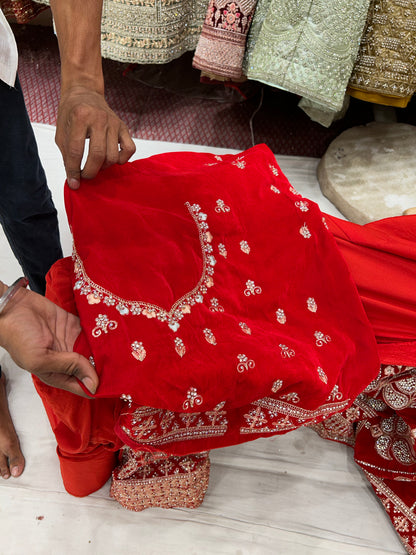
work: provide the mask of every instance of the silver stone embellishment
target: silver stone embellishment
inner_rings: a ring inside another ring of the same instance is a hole
[[[92,331],[92,335],[97,338],[97,337],[101,336],[102,333],[107,334],[109,330],[115,330],[118,325],[116,321],[109,319],[107,315],[99,314],[95,320],[96,326]]]

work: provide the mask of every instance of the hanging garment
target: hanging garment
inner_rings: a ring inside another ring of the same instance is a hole
[[[369,0],[338,0],[330,2],[323,0],[260,0],[257,6],[249,34],[243,70],[247,77],[296,94],[303,97],[301,106],[313,119],[326,126],[330,125],[335,115],[343,108],[345,92],[358,51],[359,43],[365,24]]]
[[[122,62],[142,64],[164,64],[178,58],[184,53],[195,49],[201,30],[206,10],[206,2],[202,0],[152,0],[145,2],[138,0],[103,0],[103,8],[101,30],[101,52],[103,57]],[[44,4],[49,4],[49,0],[38,0]]]
[[[216,80],[229,80],[240,81],[245,79],[242,68],[247,36],[258,0],[243,0],[242,2],[226,0],[210,0],[201,35],[198,42],[193,61],[193,67],[202,70],[203,75],[207,75]]]
[[[348,91],[350,95],[360,99],[379,104],[400,107],[406,107],[416,88],[416,2],[412,0],[372,0],[368,15],[366,27],[361,42],[359,51],[349,83]]]
[[[37,2],[30,0],[0,0],[0,8],[3,12],[5,16],[9,18],[13,18],[17,23],[22,24],[28,23],[30,21],[47,8],[41,5]]]

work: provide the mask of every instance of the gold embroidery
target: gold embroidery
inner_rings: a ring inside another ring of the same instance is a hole
[[[245,354],[240,354],[236,356],[238,360],[237,369],[238,372],[241,373],[249,369],[251,369],[255,367],[255,362],[247,357]]]
[[[224,308],[220,305],[218,299],[214,297],[210,299],[210,305],[209,309],[213,312],[224,312]]]
[[[247,241],[244,240],[240,242],[240,247],[243,253],[249,254],[251,249]]]
[[[109,319],[107,315],[103,314],[99,314],[95,320],[96,326],[92,331],[92,335],[97,338],[103,333],[107,334],[109,330],[115,330],[118,326],[117,322]]]
[[[286,316],[284,310],[280,308],[276,312],[276,318],[279,324],[284,324],[286,323]]]
[[[325,344],[329,344],[327,343],[331,342],[331,337],[319,331],[315,331],[314,335],[316,339],[316,345],[319,347],[323,346]]]
[[[248,280],[246,283],[246,288],[244,291],[244,295],[247,296],[259,294],[263,293],[262,292],[262,290],[260,286],[256,286],[253,280]]]
[[[203,331],[205,338],[207,342],[213,345],[216,345],[217,343],[215,336],[211,330],[207,328],[206,327]]]
[[[215,212],[219,213],[222,212],[226,213],[230,212],[230,207],[226,205],[224,201],[220,199],[219,198],[216,202]]]
[[[189,389],[187,393],[187,397],[183,404],[183,410],[187,410],[194,407],[194,404],[198,406],[202,404],[203,400],[202,396],[198,394],[197,389],[194,387],[189,388]]]
[[[142,342],[135,341],[131,344],[132,352],[132,356],[137,360],[142,361],[145,359],[146,355],[146,351],[144,347]]]
[[[308,227],[307,226],[305,222],[304,225],[300,228],[299,232],[303,237],[307,239],[311,238],[311,234]]]
[[[225,258],[227,258],[227,250],[224,244],[219,242],[218,247],[219,254]]]
[[[183,357],[186,352],[186,348],[182,340],[178,337],[176,337],[174,341],[175,345],[175,350],[177,354],[181,357]]]
[[[197,303],[202,303],[208,288],[213,285],[213,277],[216,260],[212,253],[212,236],[209,231],[207,221],[207,215],[202,212],[198,204],[191,205],[188,201],[185,205],[193,218],[198,230],[202,252],[203,266],[201,277],[195,288],[175,302],[168,311],[156,305],[140,301],[135,301],[123,299],[98,285],[89,278],[74,245],[73,249],[74,269],[77,278],[73,289],[81,295],[86,295],[88,299],[102,300],[108,306],[116,306],[117,311],[122,315],[143,315],[149,318],[156,318],[162,322],[166,322],[172,331],[176,332],[180,325],[179,321],[183,318],[184,314],[190,313],[191,307]]]
[[[239,325],[242,331],[248,335],[251,335],[251,330],[249,326],[245,323],[244,322],[240,322]]]
[[[293,358],[295,355],[295,351],[287,346],[283,344],[279,344],[279,346],[281,350],[281,354],[282,358]]]

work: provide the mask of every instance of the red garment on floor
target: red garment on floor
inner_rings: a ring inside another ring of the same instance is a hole
[[[86,495],[104,484],[114,465],[114,454],[124,443],[134,449],[173,456],[194,453],[285,432],[309,423],[313,425],[345,410],[377,375],[379,364],[374,333],[382,362],[415,365],[415,281],[414,217],[397,218],[361,227],[326,216],[332,234],[326,229],[317,205],[298,195],[281,172],[271,152],[262,145],[236,156],[189,153],[164,154],[104,171],[93,183],[83,184],[78,192],[66,189],[67,211],[74,238],[74,270],[71,259],[59,260],[48,275],[48,296],[66,309],[80,315],[83,331],[74,348],[94,360],[101,382],[94,401],[85,400],[36,382],[56,436],[65,486],[73,495]],[[350,273],[355,281],[369,317],[369,323]]]

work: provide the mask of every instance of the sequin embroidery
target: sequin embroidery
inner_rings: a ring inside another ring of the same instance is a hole
[[[167,324],[173,332],[176,332],[184,315],[190,313],[192,306],[203,301],[208,288],[213,286],[214,267],[217,261],[212,254],[212,237],[207,224],[207,215],[201,211],[201,207],[197,204],[191,204],[187,202],[185,205],[190,213],[197,227],[201,246],[203,265],[201,278],[194,289],[177,300],[168,311],[156,305],[139,301],[134,301],[123,299],[101,287],[89,278],[74,245],[73,249],[74,269],[76,279],[74,290],[79,291],[80,295],[86,295],[89,303],[92,298],[95,305],[102,302],[108,306],[115,306],[116,310],[123,316],[130,314],[135,315],[142,315],[148,318],[155,318]],[[105,330],[97,324],[93,336],[98,337],[100,329]]]

